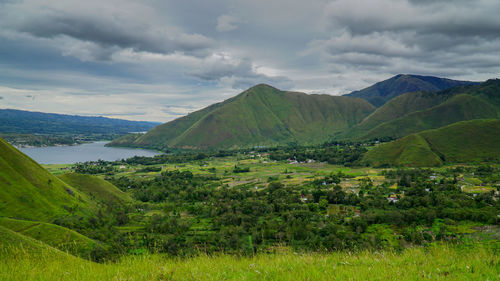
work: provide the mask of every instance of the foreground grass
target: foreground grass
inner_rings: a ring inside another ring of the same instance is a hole
[[[366,251],[357,253],[339,252],[324,254],[303,254],[287,253],[258,255],[254,257],[240,258],[228,255],[211,256],[203,256],[187,259],[178,259],[157,255],[127,256],[117,263],[99,264],[76,258],[61,252],[57,253],[50,249],[34,252],[22,247],[7,246],[0,250],[0,280],[7,280],[498,280],[500,276],[500,258],[494,248],[476,244],[469,247],[437,244],[424,248],[411,248],[399,253],[389,251],[375,252]]]

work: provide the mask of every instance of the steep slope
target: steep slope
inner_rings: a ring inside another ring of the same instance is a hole
[[[9,109],[0,109],[0,133],[7,133],[44,134],[89,134],[93,133],[98,134],[121,134],[133,132],[140,132],[149,130],[160,123],[154,122],[132,121],[127,120],[101,117],[94,117],[70,115],[37,112]]]
[[[441,103],[452,96],[452,94],[440,92],[412,92],[397,96],[378,108],[361,122],[347,131],[342,133],[338,138],[346,139],[350,139],[359,137],[365,134],[369,131],[377,126],[404,116],[411,113],[427,109],[437,105]]]
[[[497,109],[487,101],[475,96],[464,94],[460,94],[439,105],[423,111],[415,112],[405,116],[377,126],[363,135],[363,139],[370,139],[391,136],[389,137],[397,138],[425,130],[437,128],[460,121],[478,119],[498,118]]]
[[[131,202],[132,198],[127,194],[123,192],[115,186],[107,181],[95,176],[75,173],[67,173],[59,176],[59,178],[81,192],[87,195],[94,201],[99,201],[107,205],[116,204],[121,204]]]
[[[51,174],[30,158],[1,139],[0,140],[0,216],[6,216],[16,218],[41,221],[50,221],[58,217],[68,215],[72,213],[79,214],[87,214],[93,205],[86,196]]]
[[[0,248],[2,251],[0,257],[6,257],[11,259],[21,254],[27,254],[31,255],[34,259],[43,257],[51,257],[61,259],[72,259],[76,260],[79,259],[71,255],[67,254],[48,245],[42,242],[27,236],[23,235],[12,230],[4,227],[0,225]]]
[[[326,95],[309,95],[302,93],[281,91],[268,85],[260,84],[245,91],[237,96],[175,120],[156,127],[144,135],[138,137],[132,142],[127,142],[125,138],[119,139],[111,144],[126,145],[155,148],[177,147],[184,148],[232,148],[277,145],[295,141],[301,143],[319,143],[330,139],[333,135],[353,126],[374,110],[374,107],[364,100],[350,97],[338,97]]]
[[[459,122],[442,128],[420,132],[389,143],[382,144],[367,152],[363,159],[366,164],[377,166],[438,166],[443,163],[466,162],[476,162],[489,160],[500,161],[500,120],[496,119],[488,120],[475,120]]]
[[[6,218],[0,218],[0,227],[5,227],[15,232],[32,238],[58,249],[87,259],[92,253],[94,251],[102,247],[99,243],[87,237],[67,228],[48,223],[32,221],[18,220]]]
[[[461,86],[438,92],[419,92],[403,94],[391,100],[366,117],[362,122],[342,134],[337,138],[360,140],[378,138],[397,138],[421,131],[440,127],[460,121],[476,119],[500,118],[500,80],[492,79],[480,84]]]
[[[464,81],[460,81],[430,76],[410,75],[400,74],[393,77],[375,84],[364,89],[347,94],[349,96],[362,98],[368,101],[377,107],[381,106],[393,98],[405,93],[420,91],[438,91],[457,86],[469,84],[473,84],[475,82]]]

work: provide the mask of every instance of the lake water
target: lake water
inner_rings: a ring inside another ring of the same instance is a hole
[[[113,161],[138,156],[146,156],[151,157],[160,153],[150,150],[125,148],[105,147],[106,141],[102,141],[72,146],[37,147],[29,148],[17,148],[40,164],[71,164],[79,162],[102,160],[109,161]]]

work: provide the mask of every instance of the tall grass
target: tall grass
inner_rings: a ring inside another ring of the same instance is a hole
[[[99,264],[80,259],[48,249],[38,252],[32,252],[21,247],[5,246],[0,251],[0,280],[7,280],[385,280],[500,280],[500,261],[498,253],[493,248],[477,244],[468,247],[452,245],[437,244],[427,247],[409,248],[400,253],[389,251],[372,252],[366,251],[356,253],[338,252],[323,254],[299,254],[293,253],[263,254],[252,257],[237,257],[229,255],[201,256],[187,259],[171,258],[160,255],[127,256],[115,263]]]

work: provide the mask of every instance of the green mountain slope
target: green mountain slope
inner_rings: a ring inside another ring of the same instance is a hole
[[[25,255],[30,255],[34,259],[43,257],[48,258],[55,258],[64,260],[67,259],[71,260],[72,259],[77,260],[79,259],[69,254],[67,254],[42,242],[27,236],[23,235],[12,230],[4,227],[0,225],[0,246],[1,252],[0,257],[4,257],[11,258],[18,257],[20,254]]]
[[[465,162],[475,162],[489,160],[500,161],[500,120],[496,119],[488,120],[475,120],[459,122],[448,126],[433,130],[429,130],[414,134],[395,141],[379,145],[365,154],[363,161],[369,165],[380,166],[388,165],[393,166],[438,166],[444,163]]]
[[[121,204],[132,201],[132,198],[127,194],[123,192],[115,186],[107,181],[95,176],[75,173],[67,173],[59,176],[59,178],[81,192],[87,195],[90,199],[94,201],[98,201],[108,205],[117,203]]]
[[[60,250],[65,251],[77,256],[88,258],[92,253],[92,252],[101,247],[101,245],[95,241],[70,229],[56,225],[48,223],[32,221],[20,220],[5,218],[0,218],[0,225],[22,235],[30,237]]]
[[[475,96],[464,94],[460,94],[439,105],[423,111],[415,112],[400,118],[382,124],[372,129],[362,136],[365,139],[369,139],[389,136],[396,138],[402,137],[414,133],[429,129],[437,128],[460,121],[476,119],[486,119],[498,117],[497,109],[487,101]]]
[[[58,217],[73,214],[82,214],[89,213],[92,204],[86,196],[51,174],[30,158],[1,139],[0,140],[0,216],[4,216],[23,219],[42,221],[50,221]]]
[[[496,118],[500,117],[500,80],[492,79],[480,84],[461,86],[438,92],[419,92],[403,94],[389,101],[368,116],[359,124],[337,137],[341,139],[354,139],[397,138],[425,130],[438,128],[453,123],[466,120]]]
[[[362,136],[372,129],[386,122],[389,122],[408,114],[430,108],[439,104],[452,96],[452,95],[439,92],[413,92],[404,94],[403,94],[392,99],[385,104],[378,108],[361,122],[352,128],[341,134],[338,138],[346,139],[357,138]]]
[[[438,91],[457,86],[469,84],[473,84],[475,82],[464,81],[460,81],[448,79],[429,76],[411,75],[400,74],[393,77],[375,84],[359,91],[355,91],[347,95],[348,96],[363,98],[379,108],[381,106],[393,98],[405,93],[420,91]]]
[[[326,95],[309,95],[302,93],[281,91],[268,85],[261,84],[247,90],[237,96],[175,120],[156,127],[147,133],[130,142],[130,136],[115,141],[110,145],[125,145],[154,148],[176,147],[181,148],[232,148],[276,145],[295,141],[306,144],[320,143],[330,139],[334,135],[355,125],[375,109],[365,100],[348,97],[338,97]]]

